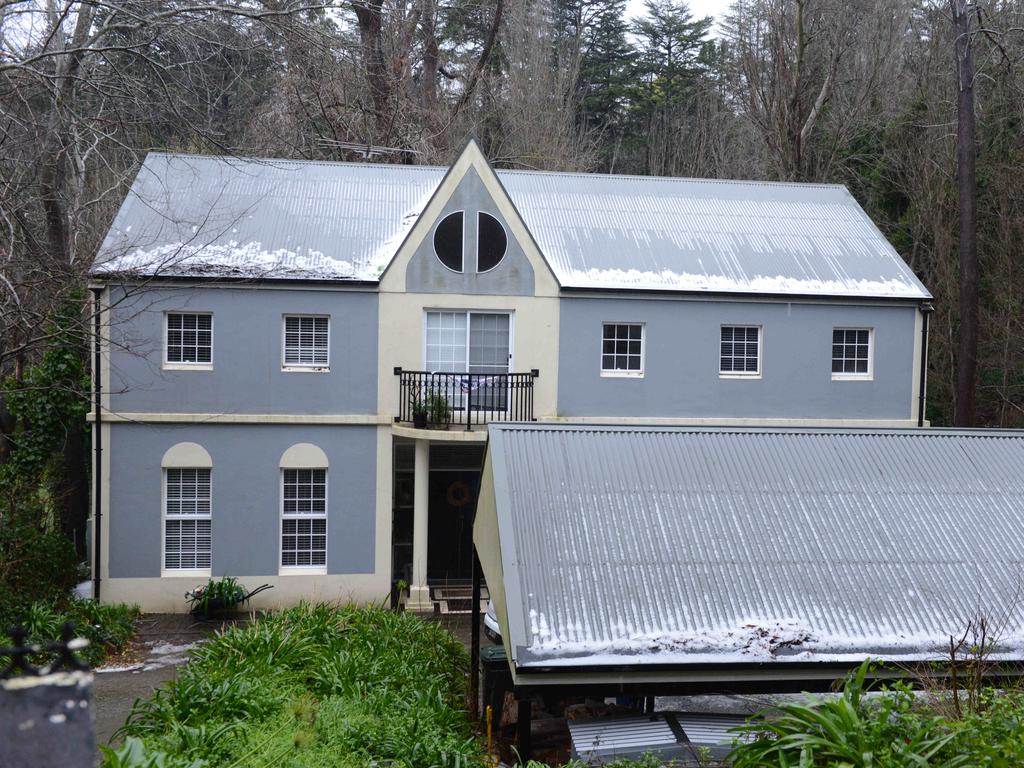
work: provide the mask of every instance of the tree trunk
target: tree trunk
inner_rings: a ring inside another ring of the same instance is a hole
[[[959,331],[954,422],[956,426],[974,426],[976,419],[975,405],[979,309],[978,289],[979,273],[977,246],[976,125],[973,88],[975,73],[971,36],[970,6],[966,0],[950,0],[956,37],[954,50],[958,81],[957,116],[957,172],[959,207]]]
[[[439,47],[436,33],[437,13],[437,0],[422,0],[421,24],[423,43],[421,93],[422,91],[422,107],[425,113],[427,123],[433,128],[438,121],[438,103],[437,80],[439,61]]]
[[[383,145],[387,145],[391,121],[392,86],[383,47],[382,8],[382,0],[369,0],[362,2],[353,2],[352,7],[356,15],[362,48],[362,60],[373,104],[376,133],[375,142]]]

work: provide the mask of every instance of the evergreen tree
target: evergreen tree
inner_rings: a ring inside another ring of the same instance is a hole
[[[636,52],[627,37],[629,26],[625,18],[626,0],[556,0],[553,8],[555,24],[557,54],[560,58],[570,55],[576,59],[578,118],[583,127],[597,133],[602,165],[606,171],[613,162],[612,156],[626,126],[626,118]]]
[[[678,144],[677,133],[685,127],[688,108],[693,101],[701,77],[708,69],[709,56],[715,51],[706,39],[713,20],[709,17],[695,20],[685,0],[646,0],[646,15],[634,21],[632,31],[638,42],[638,53],[633,104],[634,135],[646,144],[646,173],[672,174],[676,169],[673,147]]]

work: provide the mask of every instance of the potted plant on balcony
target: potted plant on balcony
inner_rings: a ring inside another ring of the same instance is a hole
[[[411,409],[413,422],[413,426],[418,429],[426,429],[430,413],[427,400],[422,397],[418,392],[412,396]]]
[[[437,390],[432,390],[428,395],[425,403],[428,414],[428,419],[432,427],[442,429],[447,429],[451,421],[452,409],[446,396]]]

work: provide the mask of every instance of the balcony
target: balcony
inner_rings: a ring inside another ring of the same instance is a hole
[[[394,421],[400,423],[408,423],[417,428],[446,429],[453,427],[468,430],[497,421],[534,421],[533,398],[534,379],[540,375],[536,369],[526,373],[474,373],[411,371],[396,367],[393,372],[399,379],[399,412]]]

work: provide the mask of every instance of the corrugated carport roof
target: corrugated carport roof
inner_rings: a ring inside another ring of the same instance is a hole
[[[969,620],[985,615],[999,640],[998,657],[1023,657],[1022,566],[1024,555],[1024,433],[1007,431],[682,428],[533,425],[491,425],[488,464],[493,477],[508,624],[506,637],[517,670],[560,670],[711,664],[849,662],[869,656],[892,660],[941,659],[951,634],[960,636]]]

